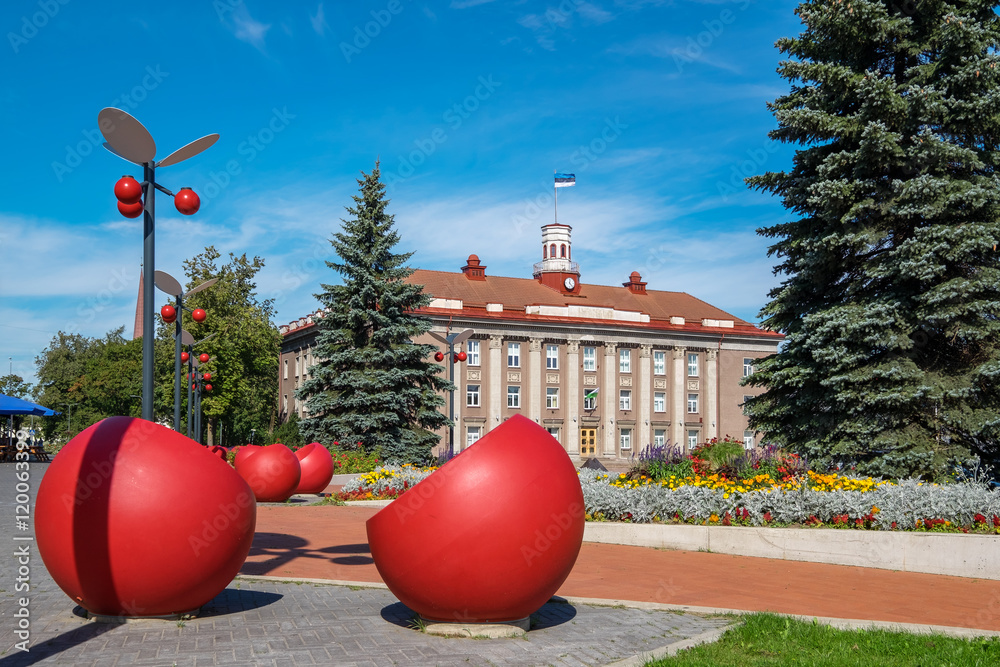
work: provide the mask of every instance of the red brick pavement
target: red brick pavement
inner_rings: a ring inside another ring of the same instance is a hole
[[[584,543],[575,567],[557,594],[562,596],[639,601],[829,617],[965,627],[1000,631],[1000,581],[986,580],[696,552],[674,551],[628,546]],[[381,581],[368,551],[365,521],[379,510],[375,508],[326,506],[308,507],[262,506],[258,508],[257,533],[242,574],[373,582]]]

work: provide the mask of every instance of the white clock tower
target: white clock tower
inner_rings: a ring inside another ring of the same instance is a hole
[[[568,294],[578,294],[580,289],[579,284],[580,273],[578,264],[572,260],[571,243],[571,234],[572,228],[568,225],[557,223],[552,223],[542,227],[542,246],[543,252],[542,261],[534,265],[534,277],[541,283],[558,291]]]

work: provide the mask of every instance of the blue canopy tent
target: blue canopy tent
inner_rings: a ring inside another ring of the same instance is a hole
[[[0,394],[0,415],[9,416],[9,424],[6,444],[1,444],[0,460],[8,461],[13,459],[15,448],[13,438],[14,438],[13,417],[17,415],[44,416],[53,416],[61,413],[39,405],[16,397]],[[41,460],[48,460],[41,447],[33,441],[31,451]]]

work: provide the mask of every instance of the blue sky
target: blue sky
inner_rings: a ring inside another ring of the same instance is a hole
[[[684,291],[753,322],[776,279],[758,228],[790,217],[776,199],[744,189],[741,177],[790,165],[793,150],[766,138],[775,121],[764,105],[788,90],[777,76],[775,40],[801,31],[788,0],[563,0],[556,2],[475,0],[342,2],[235,0],[160,3],[102,2],[99,9],[81,0],[9,0],[0,7],[4,164],[0,192],[0,361],[33,380],[35,358],[59,329],[97,337],[122,324],[131,336],[142,250],[142,222],[119,216],[112,189],[120,175],[142,171],[100,148],[96,113],[105,106],[119,106],[138,118],[154,135],[159,159],[205,133],[222,134],[216,146],[186,162],[159,170],[156,179],[168,188],[193,187],[203,200],[199,214],[182,217],[164,195],[157,197],[156,268],[182,278],[181,262],[207,246],[265,258],[258,293],[276,299],[279,325],[314,310],[319,283],[337,281],[322,260],[332,259],[329,241],[357,189],[355,178],[380,159],[402,243],[416,267],[455,271],[475,252],[493,275],[528,277],[540,253],[540,226],[552,221],[552,171],[576,173],[577,186],[559,190],[559,221],[573,226],[574,253],[585,283],[620,284],[637,269],[652,289]]]

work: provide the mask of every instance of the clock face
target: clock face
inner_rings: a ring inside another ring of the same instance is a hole
[[[564,279],[564,284],[567,290],[573,290],[575,286],[575,281],[572,277],[568,277]]]

